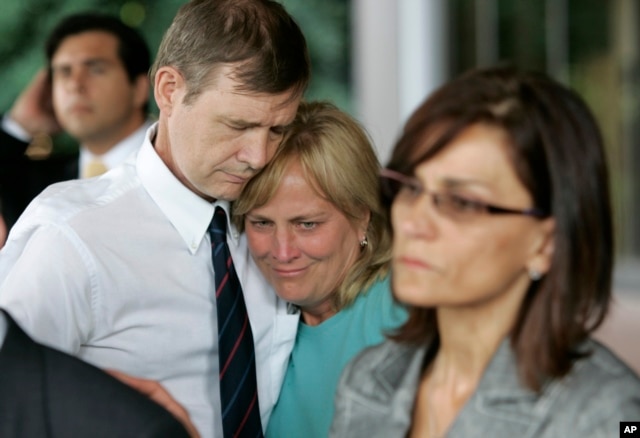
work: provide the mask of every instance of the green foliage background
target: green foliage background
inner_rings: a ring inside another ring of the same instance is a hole
[[[7,111],[20,92],[28,83],[37,70],[44,65],[43,45],[47,35],[61,18],[72,13],[89,10],[105,12],[120,16],[123,21],[140,30],[147,40],[154,55],[164,32],[184,0],[1,0],[0,5],[0,91],[0,111]],[[352,108],[350,91],[349,48],[349,2],[345,0],[284,0],[281,1],[299,23],[308,41],[312,61],[313,77],[307,94],[308,98],[331,100],[340,107],[350,112]]]

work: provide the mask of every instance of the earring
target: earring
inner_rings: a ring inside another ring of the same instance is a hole
[[[360,244],[361,248],[365,248],[368,244],[368,240],[366,236],[360,241]]]
[[[536,270],[533,269],[528,272],[531,281],[535,281],[534,282],[539,280],[542,278],[542,274]]]

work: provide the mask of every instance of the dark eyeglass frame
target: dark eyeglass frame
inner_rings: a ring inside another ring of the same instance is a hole
[[[441,206],[448,201],[463,201],[466,205],[474,207],[476,212],[490,214],[494,215],[499,214],[512,214],[530,216],[536,218],[544,218],[548,216],[546,212],[538,208],[522,209],[514,209],[497,206],[483,202],[467,199],[460,196],[430,191],[423,187],[418,179],[387,168],[382,168],[379,174],[381,185],[381,189],[384,195],[393,201],[398,193],[389,186],[388,180],[398,183],[402,186],[407,186],[415,193],[429,195],[432,203],[437,210],[441,212]]]

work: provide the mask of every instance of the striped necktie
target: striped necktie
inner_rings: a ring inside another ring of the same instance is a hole
[[[261,424],[257,390],[254,345],[251,329],[240,283],[236,273],[226,240],[227,219],[225,211],[219,207],[215,211],[209,229],[212,245],[212,257],[215,276],[218,330],[218,340],[222,421],[225,438],[238,437],[263,437]]]

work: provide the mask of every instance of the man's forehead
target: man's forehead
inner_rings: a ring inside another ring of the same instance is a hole
[[[208,75],[208,88],[215,89],[222,92],[228,92],[239,96],[256,99],[260,101],[277,99],[280,102],[279,107],[284,107],[291,103],[298,104],[302,97],[302,92],[294,85],[288,90],[273,93],[269,92],[259,91],[252,90],[248,85],[238,78],[237,71],[244,63],[243,62],[233,63],[220,64],[211,70]]]
[[[225,108],[220,115],[222,119],[244,125],[249,126],[288,126],[295,118],[298,102],[290,99],[286,100],[287,104],[280,104],[277,99],[272,100],[266,99],[256,99],[251,96],[241,95],[233,95],[233,103]]]

